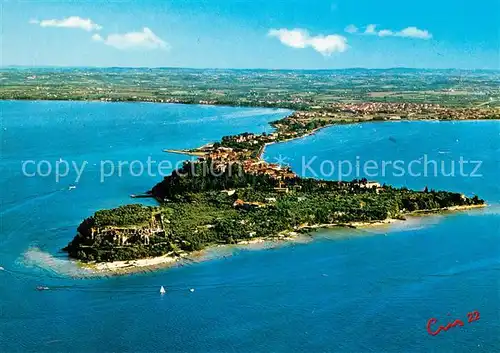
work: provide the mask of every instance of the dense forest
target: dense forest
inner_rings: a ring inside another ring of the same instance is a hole
[[[366,180],[354,180],[350,182],[339,182],[297,177],[283,181],[281,187],[277,188],[278,181],[264,175],[246,174],[237,162],[218,174],[202,173],[209,166],[207,162],[189,162],[154,187],[151,192],[162,204],[157,208],[130,205],[111,210],[97,212],[79,226],[77,235],[65,250],[73,257],[85,261],[103,261],[128,260],[171,253],[176,254],[198,250],[212,244],[229,244],[258,237],[276,237],[290,231],[306,231],[308,226],[319,224],[348,224],[354,222],[370,222],[384,220],[388,218],[401,218],[414,211],[445,209],[454,206],[479,205],[485,202],[476,196],[469,198],[457,193],[430,190],[418,191],[387,186],[366,188]],[[154,214],[161,214],[161,223],[154,223]]]

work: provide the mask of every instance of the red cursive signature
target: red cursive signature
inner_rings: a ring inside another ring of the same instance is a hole
[[[449,323],[445,326],[440,325],[437,329],[438,330],[433,331],[432,326],[432,325],[436,324],[438,320],[434,318],[432,318],[428,320],[427,325],[427,330],[430,335],[434,336],[438,335],[441,331],[447,331],[451,328],[458,326],[464,326],[464,322],[462,320],[458,319],[454,320],[454,321]],[[467,313],[467,318],[468,323],[471,323],[480,319],[480,314],[478,311],[475,311]]]

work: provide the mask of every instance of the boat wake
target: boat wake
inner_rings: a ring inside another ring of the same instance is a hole
[[[500,271],[500,258],[486,258],[482,260],[470,263],[457,265],[450,268],[446,270],[436,273],[426,275],[429,277],[449,277],[467,275],[472,274],[476,274],[477,272],[492,271]]]

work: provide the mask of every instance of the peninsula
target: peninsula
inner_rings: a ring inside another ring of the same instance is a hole
[[[333,110],[319,117],[300,111],[270,124],[276,129],[271,133],[256,134],[248,133],[224,137],[219,141],[196,149],[175,151],[197,156],[196,160],[185,161],[184,165],[153,187],[149,193],[160,203],[159,207],[147,207],[139,205],[129,205],[110,210],[99,211],[81,223],[74,238],[65,249],[71,257],[87,263],[99,264],[117,261],[137,267],[142,259],[159,259],[163,262],[171,262],[211,245],[245,243],[266,239],[288,239],[290,235],[323,227],[378,224],[422,212],[436,212],[484,206],[484,201],[476,196],[471,198],[459,193],[429,190],[417,191],[384,185],[366,180],[332,181],[300,177],[287,166],[269,163],[261,159],[266,144],[303,137],[323,127],[338,123],[373,120],[373,115]],[[344,114],[352,114],[356,118],[345,121]],[[151,260],[143,265],[159,262]],[[395,119],[387,115],[384,119]]]

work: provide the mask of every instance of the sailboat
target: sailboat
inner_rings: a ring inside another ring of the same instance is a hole
[[[160,289],[160,294],[162,294],[162,295],[166,293],[166,291],[162,285]]]

